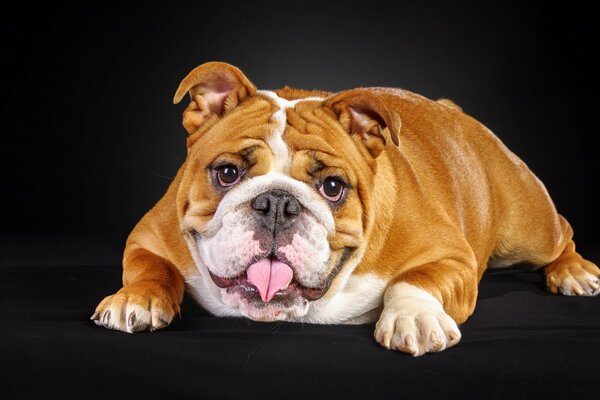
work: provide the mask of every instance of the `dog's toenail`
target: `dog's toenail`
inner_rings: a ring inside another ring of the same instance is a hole
[[[129,326],[132,327],[135,325],[136,321],[136,314],[135,312],[131,312],[128,319]]]

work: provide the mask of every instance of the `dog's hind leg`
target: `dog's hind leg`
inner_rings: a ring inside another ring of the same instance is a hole
[[[575,244],[573,240],[570,240],[567,245],[559,256],[544,267],[544,271],[546,278],[546,284],[549,290],[554,293],[561,293],[565,295],[594,296],[600,293],[600,269],[593,263],[583,258],[575,249]],[[563,217],[562,221],[566,222]]]
[[[516,173],[512,175],[510,186],[506,181],[504,187],[508,187],[512,190],[498,192],[501,199],[501,212],[498,217],[501,222],[497,231],[498,237],[493,259],[489,262],[489,267],[507,266],[518,263],[526,263],[539,268],[543,266],[548,289],[552,292],[567,295],[594,296],[600,292],[600,269],[593,263],[583,258],[575,249],[573,238],[573,230],[567,220],[558,213],[544,186],[524,164],[515,163]]]
[[[549,291],[565,295],[594,296],[600,293],[600,269],[593,263],[583,258],[575,249],[575,244],[573,240],[573,231],[566,219],[558,214],[554,214],[554,218],[543,221],[530,221],[531,225],[536,227],[534,232],[530,232],[527,237],[521,236],[519,241],[513,241],[515,244],[507,254],[507,264],[522,262],[543,268],[546,279],[546,285]]]

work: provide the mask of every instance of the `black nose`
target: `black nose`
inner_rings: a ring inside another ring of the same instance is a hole
[[[288,192],[281,190],[272,190],[261,194],[254,198],[251,203],[252,207],[255,211],[255,214],[261,223],[268,229],[273,231],[288,228],[294,222],[295,218],[301,211],[301,207],[297,199]]]

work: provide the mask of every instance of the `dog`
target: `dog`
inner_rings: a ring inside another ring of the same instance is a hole
[[[417,356],[450,348],[461,340],[459,326],[475,311],[479,282],[485,269],[523,263],[543,268],[548,290],[566,295],[595,296],[600,292],[600,269],[576,252],[571,225],[558,213],[542,182],[486,127],[463,112],[459,106],[446,99],[434,101],[408,91],[389,88],[359,88],[335,93],[285,88],[274,91],[258,90],[239,69],[226,63],[210,62],[197,67],[183,79],[173,98],[176,104],[188,93],[191,101],[183,113],[183,125],[187,132],[187,157],[163,198],[140,220],[127,239],[123,260],[123,288],[100,302],[91,318],[98,325],[127,332],[152,331],[167,327],[179,312],[185,290],[207,310],[217,316],[244,317],[259,321],[294,321],[323,324],[357,324],[375,322],[374,339],[383,346]]]

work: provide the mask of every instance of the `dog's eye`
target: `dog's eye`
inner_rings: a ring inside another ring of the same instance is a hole
[[[218,184],[223,187],[229,187],[235,184],[239,180],[240,176],[238,168],[231,164],[230,164],[219,167],[216,172]]]
[[[338,202],[342,198],[344,191],[345,185],[340,179],[332,177],[327,177],[323,182],[319,188],[319,192],[328,200],[332,202]]]

